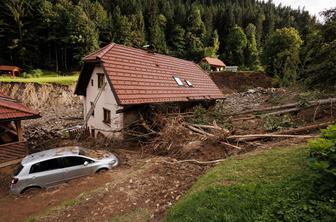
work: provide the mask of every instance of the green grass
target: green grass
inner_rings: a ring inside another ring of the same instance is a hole
[[[139,221],[143,222],[145,221],[149,221],[150,219],[150,215],[148,211],[149,210],[138,208],[122,214],[114,216],[107,221],[112,222],[122,222]]]
[[[292,147],[267,150],[231,158],[211,170],[197,181],[185,197],[172,207],[167,214],[165,221],[235,221],[240,222],[251,221],[333,221],[336,216],[336,210],[335,197],[323,197],[318,194],[314,187],[314,174],[308,166],[306,160],[308,153],[307,148],[302,147]]]
[[[34,77],[28,74],[28,78],[21,77],[17,77],[13,78],[8,76],[0,76],[0,82],[5,82],[24,83],[28,83],[49,84],[54,84],[67,85],[71,85],[77,82],[79,76],[79,72],[72,73],[68,75],[60,75],[54,72],[48,71],[42,71],[42,74],[38,77]]]

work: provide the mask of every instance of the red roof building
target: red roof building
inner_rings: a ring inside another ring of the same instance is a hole
[[[89,55],[84,58],[84,63],[76,88],[75,93],[84,97],[84,113],[87,113],[92,105],[112,112],[112,119],[114,119],[115,107],[106,108],[108,102],[119,108],[132,105],[162,103],[171,102],[185,102],[222,99],[223,95],[219,89],[206,72],[193,62],[165,55],[155,53],[145,50],[128,47],[121,45],[112,43]],[[111,95],[107,92],[103,92],[101,96],[104,101],[93,104],[101,86],[103,81],[106,81]],[[105,130],[111,130],[101,124],[97,124],[92,121],[88,121],[88,125],[95,125],[96,129],[101,128]],[[96,119],[96,109],[93,116],[89,119]],[[100,115],[104,115],[103,110]]]
[[[39,113],[30,109],[24,105],[9,97],[4,95],[5,94],[0,93],[0,122],[2,121],[22,119],[26,119],[37,118],[39,117]]]
[[[206,57],[201,60],[204,62],[205,62],[210,65],[211,69],[211,71],[220,71],[224,70],[225,66],[224,62],[217,58]]]
[[[30,109],[24,105],[0,92],[0,163],[1,163],[21,158],[27,154],[27,148],[26,143],[23,137],[23,133],[21,125],[21,120],[28,119],[38,118],[40,117],[39,113]]]
[[[2,65],[0,65],[0,75],[7,75],[12,76],[14,77],[19,75],[22,71],[22,69],[18,67],[14,66]]]

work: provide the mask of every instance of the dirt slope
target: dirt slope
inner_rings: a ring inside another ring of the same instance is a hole
[[[214,72],[210,74],[211,77],[216,84],[221,90],[224,94],[227,94],[235,92],[239,92],[244,91],[251,88],[261,87],[264,88],[268,88],[272,87],[272,80],[270,77],[263,73],[259,72],[229,72],[225,71],[223,72]]]

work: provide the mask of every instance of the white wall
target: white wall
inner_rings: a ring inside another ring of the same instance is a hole
[[[110,131],[115,131],[121,129],[123,126],[123,114],[118,114],[115,112],[123,107],[118,106],[110,85],[107,83],[104,90],[99,98],[94,111],[94,116],[90,117],[87,125],[91,134],[91,129],[95,128],[95,137],[100,132],[108,137],[119,136],[120,133],[114,133]],[[93,102],[98,94],[99,90],[98,85],[98,77],[97,73],[104,73],[103,69],[100,66],[96,66],[92,74],[86,90],[86,97],[84,97],[84,119],[86,114],[89,110],[91,106],[91,102]],[[103,122],[104,116],[103,108],[107,109],[111,111],[111,124],[107,124]],[[105,76],[103,81],[108,82],[107,77]],[[93,80],[93,87],[91,84],[91,80]]]

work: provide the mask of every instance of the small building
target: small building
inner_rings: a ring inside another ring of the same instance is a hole
[[[9,161],[19,159],[27,155],[28,151],[26,142],[23,136],[23,132],[21,124],[21,120],[31,119],[40,117],[39,113],[35,112],[24,105],[15,100],[0,93],[0,163]]]
[[[112,43],[97,51],[85,57],[83,66],[76,87],[75,94],[83,96],[84,110],[84,118],[87,126],[92,136],[97,136],[98,132],[108,136],[114,136],[119,135],[120,130],[138,117],[128,111],[147,104],[172,103],[186,103],[198,101],[213,101],[224,97],[219,89],[206,72],[193,62],[155,53],[145,50],[128,47],[121,45]]]
[[[21,74],[22,70],[21,68],[14,66],[0,65],[0,76],[2,75],[6,75],[14,77],[19,76],[17,75]]]
[[[212,72],[213,71],[222,71],[224,70],[226,65],[225,66],[224,62],[217,58],[206,57],[201,60],[206,63],[210,66]]]

